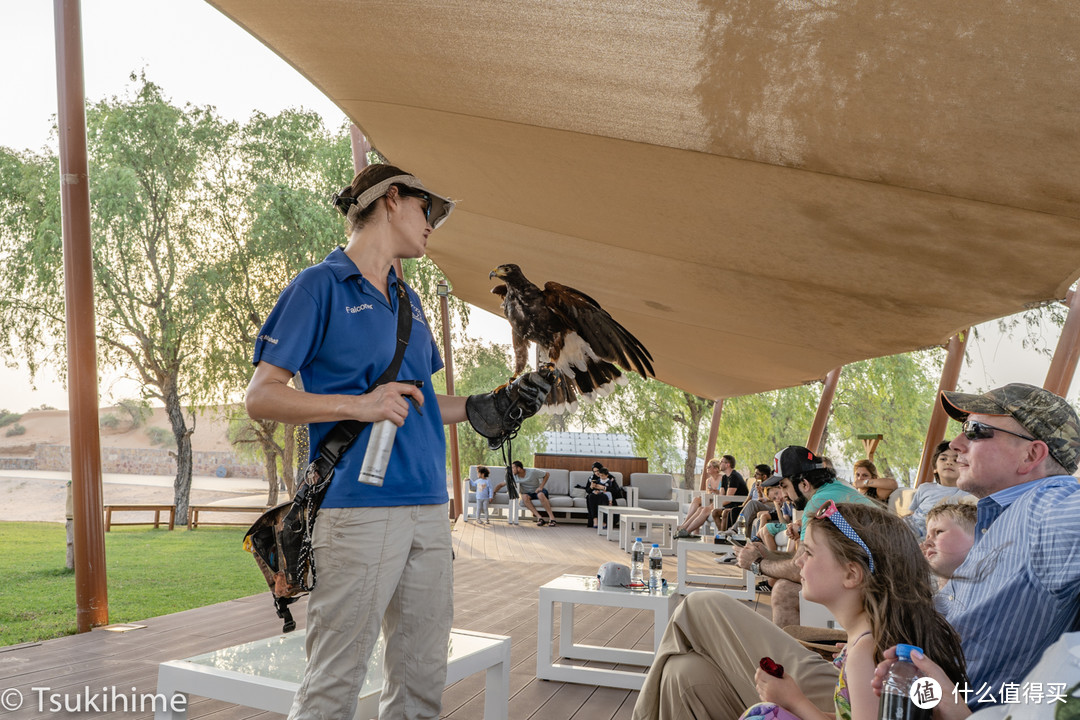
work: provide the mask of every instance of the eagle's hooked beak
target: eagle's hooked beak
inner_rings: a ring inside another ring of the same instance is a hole
[[[489,274],[489,279],[492,279],[498,277],[500,278],[504,276],[501,266],[492,270]]]

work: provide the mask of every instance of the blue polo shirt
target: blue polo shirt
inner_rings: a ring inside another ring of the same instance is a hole
[[[392,268],[388,276],[390,301],[364,277],[340,247],[329,254],[323,262],[301,272],[282,293],[256,339],[253,364],[264,361],[300,375],[305,391],[317,394],[363,394],[389,366],[394,354],[397,332],[397,277]],[[407,287],[413,320],[410,338],[397,379],[424,381],[422,416],[412,406],[403,426],[399,428],[382,488],[359,483],[358,478],[371,429],[367,426],[336,466],[334,477],[322,507],[360,507],[438,504],[447,502],[445,459],[446,451],[442,420],[430,376],[444,366],[415,291]],[[336,422],[309,424],[311,457],[323,438]]]

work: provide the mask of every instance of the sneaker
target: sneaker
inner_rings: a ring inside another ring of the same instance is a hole
[[[733,553],[728,552],[723,556],[714,559],[715,562],[719,564],[736,564],[736,559]]]
[[[755,589],[757,593],[767,594],[771,594],[771,585],[767,581],[763,580],[758,582]]]

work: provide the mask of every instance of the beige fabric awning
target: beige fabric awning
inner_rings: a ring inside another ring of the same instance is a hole
[[[956,330],[1063,296],[1080,272],[1080,4],[988,2],[841,3],[710,1],[447,0],[439,3],[361,2],[354,0],[209,0],[283,57],[334,100],[388,159],[461,202],[453,217],[431,238],[430,255],[452,280],[455,295],[498,313],[487,272],[499,263],[516,262],[534,283],[555,280],[590,293],[652,351],[659,379],[708,398],[736,396],[815,380],[842,363],[943,343]]]

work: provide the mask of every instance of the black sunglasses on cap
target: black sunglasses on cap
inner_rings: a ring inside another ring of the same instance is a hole
[[[962,432],[968,440],[988,439],[993,437],[995,431],[1003,432],[1023,439],[1029,441],[1036,441],[1036,438],[976,421],[966,420],[962,423]]]

